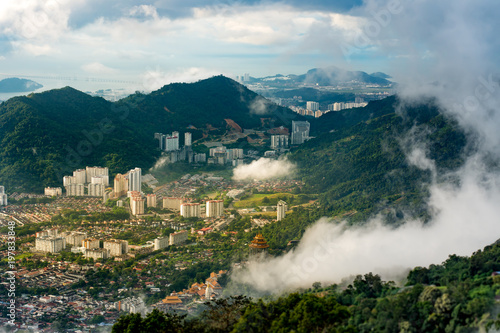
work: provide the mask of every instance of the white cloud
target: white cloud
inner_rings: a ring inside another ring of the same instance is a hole
[[[40,45],[38,45],[30,43],[24,43],[14,42],[13,44],[15,45],[20,44],[21,49],[25,52],[32,55],[37,56],[42,56],[51,55],[55,53],[55,51],[51,46],[46,44]]]
[[[496,241],[500,236],[500,224],[497,219],[500,214],[500,192],[498,187],[485,188],[478,181],[478,177],[482,177],[470,163],[464,168],[461,188],[455,189],[446,185],[437,185],[432,187],[430,204],[436,213],[432,222],[425,226],[419,221],[408,221],[398,229],[385,225],[379,217],[368,222],[365,226],[355,227],[322,219],[307,229],[297,248],[283,256],[262,261],[252,261],[245,270],[236,271],[232,278],[236,281],[250,284],[260,291],[276,293],[301,288],[308,288],[316,281],[326,284],[338,283],[351,276],[368,273],[381,274],[384,279],[404,278],[409,269],[418,266],[426,266],[443,262],[450,254],[470,255],[475,251]]]
[[[134,6],[131,10],[130,8],[129,15],[134,16],[139,16],[144,15],[142,16],[150,17],[154,19],[158,19],[159,17],[157,11],[155,7],[150,5],[142,5],[138,6]]]
[[[325,13],[317,11],[302,11],[290,6],[280,4],[257,6],[229,6],[194,8],[194,19],[204,27],[200,32],[206,36],[215,37],[221,40],[230,42],[272,46],[281,45],[286,45],[300,41],[312,26],[324,21],[333,26],[347,30],[356,25],[356,19],[347,15]]]
[[[116,70],[112,68],[106,66],[98,62],[94,62],[83,65],[82,68],[85,72],[92,74],[107,74],[107,75],[116,73]]]
[[[210,77],[221,74],[222,73],[213,70],[202,68],[198,68],[178,69],[174,71],[164,72],[158,67],[155,69],[148,69],[143,73],[142,78],[142,85],[141,90],[146,91],[153,91],[158,89],[166,85],[171,83],[182,82],[193,82]]]
[[[275,160],[266,158],[261,158],[258,160],[254,161],[249,164],[244,165],[240,165],[234,169],[233,174],[233,180],[265,180],[275,178],[285,177],[291,175],[295,170],[295,165],[291,162],[286,159]]]
[[[70,11],[67,1],[57,1],[53,0],[43,1],[18,1],[4,0],[1,5],[0,16],[0,31],[11,36],[15,39],[32,40],[53,40],[58,38],[67,28],[67,22],[69,17]]]

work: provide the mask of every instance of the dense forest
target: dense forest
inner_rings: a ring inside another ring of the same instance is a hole
[[[314,283],[310,289],[278,297],[254,300],[242,296],[220,299],[206,303],[206,308],[200,316],[189,318],[176,312],[167,314],[154,310],[144,317],[139,314],[130,314],[122,316],[113,327],[112,332],[321,332],[469,332],[496,327],[500,329],[499,308],[498,303],[500,291],[500,243],[498,242],[474,253],[471,257],[461,257],[452,255],[440,265],[432,265],[428,268],[416,267],[408,274],[406,286],[396,287],[394,283],[382,281],[380,276],[370,273],[363,276],[356,276],[350,284],[344,287],[335,285],[322,287],[319,283]]]
[[[320,194],[320,203],[324,211],[332,216],[354,211],[353,220],[362,220],[375,213],[384,212],[390,220],[402,220],[403,211],[426,220],[425,200],[427,195],[427,186],[434,180],[432,171],[420,168],[409,162],[407,157],[414,149],[418,148],[431,159],[435,161],[436,173],[442,175],[463,165],[467,154],[468,138],[455,122],[441,114],[431,101],[418,107],[408,107],[397,113],[395,108],[398,101],[394,96],[381,101],[372,102],[365,108],[353,110],[349,113],[336,112],[325,115],[323,124],[315,123],[317,130],[330,128],[319,133],[315,139],[309,140],[292,152],[290,159],[298,165],[299,173],[305,184],[304,192]]]
[[[135,166],[147,167],[153,163],[159,154],[155,151],[156,145],[152,136],[138,135],[136,126],[125,117],[125,111],[113,109],[113,104],[101,98],[96,98],[68,87],[62,89],[13,98],[0,105],[0,183],[11,191],[24,190],[40,192],[44,186],[61,185],[63,175],[71,174],[73,170],[87,166],[100,165],[109,167],[112,173],[123,172]]]

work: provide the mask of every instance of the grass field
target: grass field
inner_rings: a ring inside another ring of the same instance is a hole
[[[15,256],[16,261],[22,260],[24,258],[28,258],[34,255],[32,254],[34,253],[26,252],[28,253],[23,253]]]
[[[275,211],[271,212],[257,212],[249,214],[249,215],[254,216],[258,215],[263,216],[265,216],[275,218],[277,217],[277,212]]]
[[[269,206],[276,205],[279,200],[281,199],[287,202],[289,206],[292,205],[296,205],[308,202],[311,198],[307,196],[299,194],[299,195],[287,193],[276,193],[272,194],[254,194],[248,198],[238,201],[233,202],[233,206],[238,209],[243,208],[254,208],[260,206]],[[267,198],[267,200],[264,199]]]

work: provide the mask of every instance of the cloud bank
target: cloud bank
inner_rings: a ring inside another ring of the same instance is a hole
[[[243,180],[265,180],[269,179],[285,177],[293,174],[295,169],[295,165],[291,162],[285,159],[276,160],[265,158],[261,158],[258,160],[254,161],[249,164],[244,165],[240,165],[234,169],[233,174],[233,179],[238,181]]]
[[[379,274],[386,279],[402,278],[410,268],[443,262],[450,254],[468,255],[500,238],[499,206],[500,192],[497,187],[487,186],[477,178],[483,176],[472,170],[474,162],[470,161],[463,171],[462,185],[459,191],[447,185],[433,186],[431,192],[431,207],[436,213],[432,222],[426,225],[417,220],[407,221],[403,226],[396,228],[385,225],[380,218],[374,218],[362,227],[348,226],[344,223],[335,223],[326,218],[321,219],[307,230],[296,249],[281,257],[251,262],[247,268],[233,273],[233,280],[251,285],[259,291],[276,293],[301,288],[308,288],[315,282],[320,282],[324,285],[341,282],[346,277],[371,272]],[[485,181],[490,185],[497,180],[492,178]]]

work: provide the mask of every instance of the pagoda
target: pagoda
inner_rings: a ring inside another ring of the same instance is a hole
[[[263,252],[267,252],[267,250],[269,247],[266,240],[265,239],[260,232],[255,237],[251,242],[249,246],[250,250],[250,254],[258,254]]]

